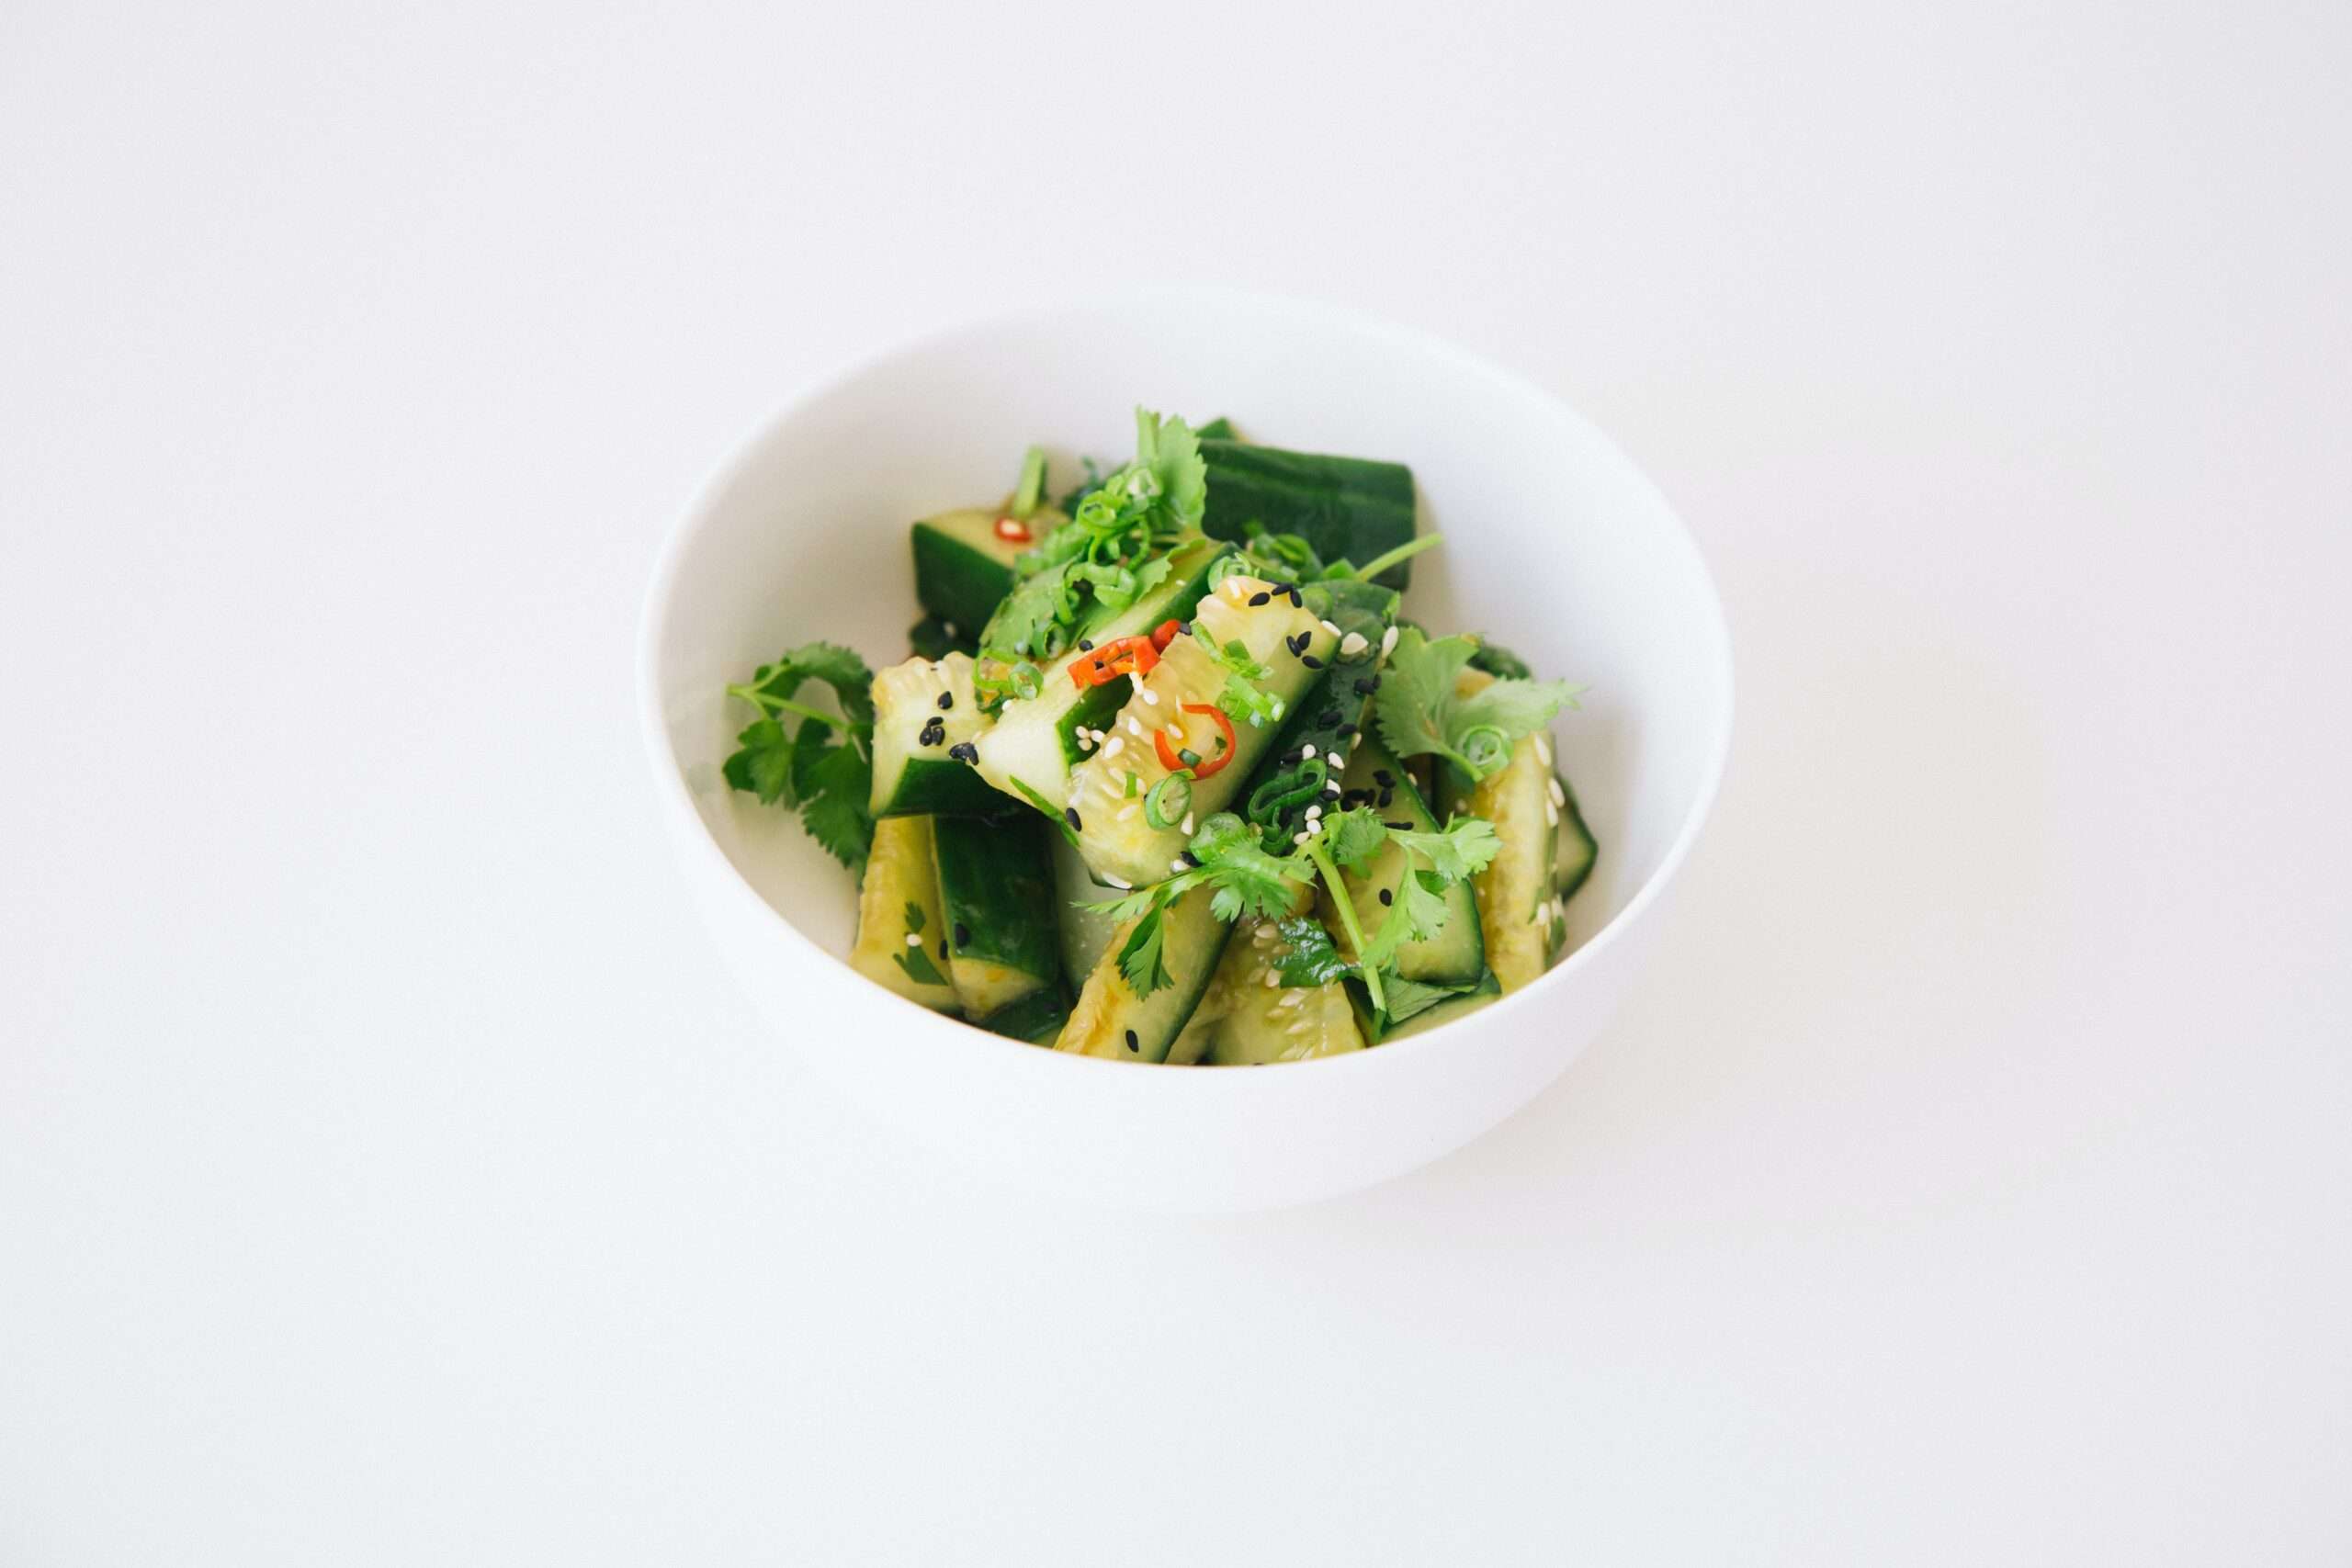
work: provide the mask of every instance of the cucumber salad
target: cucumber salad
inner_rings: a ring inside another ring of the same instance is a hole
[[[1127,1061],[1243,1066],[1361,1050],[1439,1025],[1540,976],[1566,947],[1566,903],[1588,879],[1597,851],[1547,731],[1581,688],[1535,675],[1507,649],[1471,634],[1435,635],[1401,614],[1413,558],[1440,541],[1417,530],[1413,476],[1400,464],[1300,453],[1243,441],[1223,418],[1197,429],[1139,409],[1134,460],[1050,500],[1046,457],[1032,447],[1004,502],[914,522],[912,656],[875,672],[856,652],[822,641],[792,649],[727,691],[751,717],[723,771],[729,785],[786,809],[859,879],[854,968],[899,995],[989,1031],[1063,1051]]]

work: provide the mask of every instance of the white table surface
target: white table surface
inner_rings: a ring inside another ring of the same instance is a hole
[[[1873,7],[915,8],[86,8],[0,9],[0,1563],[2341,1563],[2352,1555],[2352,13],[2341,6],[2002,7],[1898,22]],[[1540,378],[1614,433],[1682,507],[1717,570],[1741,653],[1742,727],[1728,785],[1654,973],[1611,1032],[1522,1116],[1419,1176],[1319,1209],[1224,1221],[1113,1218],[974,1186],[838,1100],[747,1010],[706,950],[656,829],[631,708],[631,635],[657,539],[710,466],[796,389],[869,346],[964,314],[1129,278],[1219,281],[1340,299],[1442,332]]]

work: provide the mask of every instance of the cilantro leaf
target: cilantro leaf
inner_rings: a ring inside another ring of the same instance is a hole
[[[790,795],[794,743],[777,720],[763,717],[745,728],[737,737],[739,750],[726,760],[721,772],[731,788],[754,794],[763,804],[797,806],[797,795]]]
[[[1358,807],[1324,818],[1320,837],[1326,852],[1343,871],[1360,870],[1388,838],[1392,832],[1373,808]]]
[[[948,983],[928,953],[919,947],[906,948],[895,956],[895,962],[913,983],[920,985],[941,986]]]
[[[1384,973],[1383,978],[1387,1002],[1382,1013],[1387,1025],[1393,1027],[1442,1003],[1480,989],[1478,985],[1461,987],[1438,987],[1406,979],[1392,969]]]
[[[1323,987],[1353,972],[1355,966],[1340,956],[1332,937],[1321,922],[1308,916],[1286,918],[1279,922],[1276,930],[1286,949],[1273,966],[1284,987]]]
[[[1483,818],[1464,815],[1452,818],[1443,829],[1433,832],[1390,830],[1391,839],[1409,851],[1421,855],[1436,874],[1449,883],[1465,879],[1487,868],[1499,851],[1500,841],[1491,823]]]
[[[1136,416],[1138,435],[1136,465],[1148,469],[1170,515],[1182,525],[1197,527],[1204,514],[1206,491],[1206,466],[1199,449],[1197,435],[1181,417],[1165,418],[1138,407]]]
[[[1119,972],[1136,996],[1141,998],[1173,984],[1163,960],[1163,909],[1155,905],[1135,923],[1118,954]]]
[[[796,757],[795,773],[800,783],[802,824],[812,838],[852,870],[861,869],[868,856],[875,827],[870,812],[872,773],[870,754],[860,747],[861,737],[854,734],[850,743],[808,745],[805,739]]]
[[[910,933],[920,933],[925,927],[927,917],[922,906],[919,902],[910,901],[904,905],[904,921]]]
[[[1582,689],[1565,682],[1513,679],[1491,680],[1465,696],[1456,690],[1478,649],[1475,639],[1460,636],[1431,640],[1417,626],[1402,626],[1374,702],[1377,723],[1391,751],[1400,758],[1426,754],[1443,758],[1474,783],[1502,769],[1516,740],[1541,728]]]

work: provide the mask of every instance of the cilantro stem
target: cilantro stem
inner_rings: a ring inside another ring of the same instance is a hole
[[[1370,949],[1339,871],[1323,846],[1319,835],[1309,840],[1306,849],[1330,893],[1343,927],[1360,960]],[[1359,967],[1374,1009],[1385,1012],[1385,998],[1376,967],[1360,963]]]
[[[787,712],[845,730],[851,728],[847,719],[842,716],[831,715],[803,704],[761,693],[752,687],[729,684],[726,689],[729,694],[751,702],[768,713]]]
[[[1372,581],[1385,570],[1441,544],[1443,536],[1436,532],[1416,538],[1376,558],[1371,562],[1356,570],[1353,576],[1359,581]]]

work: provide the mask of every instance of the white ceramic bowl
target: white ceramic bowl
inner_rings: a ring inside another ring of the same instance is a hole
[[[1322,306],[1186,290],[1019,313],[934,334],[867,361],[798,400],[717,477],[669,538],[650,588],[642,627],[639,705],[662,811],[703,916],[733,969],[789,1043],[842,1088],[914,1135],[1014,1182],[1117,1205],[1193,1210],[1272,1207],[1337,1194],[1405,1172],[1464,1144],[1531,1100],[1595,1035],[1650,945],[1663,896],[1707,816],[1726,756],[1732,716],[1732,663],[1722,610],[1694,543],[1656,490],[1590,425],[1541,389],[1442,343]],[[1027,443],[1047,442],[1060,488],[1080,451],[1113,464],[1129,453],[1136,403],[1203,420],[1222,413],[1272,445],[1408,461],[1445,546],[1418,561],[1407,611],[1434,628],[1487,631],[1544,672],[1589,683],[1583,707],[1555,725],[1560,756],[1601,846],[1594,877],[1569,905],[1572,953],[1543,979],[1451,1025],[1386,1046],[1316,1061],[1240,1069],[1157,1067],[1065,1055],[941,1019],[862,979],[842,962],[854,932],[854,888],[789,815],[728,791],[718,768],[744,718],[721,688],[791,644],[823,637],[856,646],[877,666],[901,657],[914,606],[906,529],[912,517],[1001,494]]]

